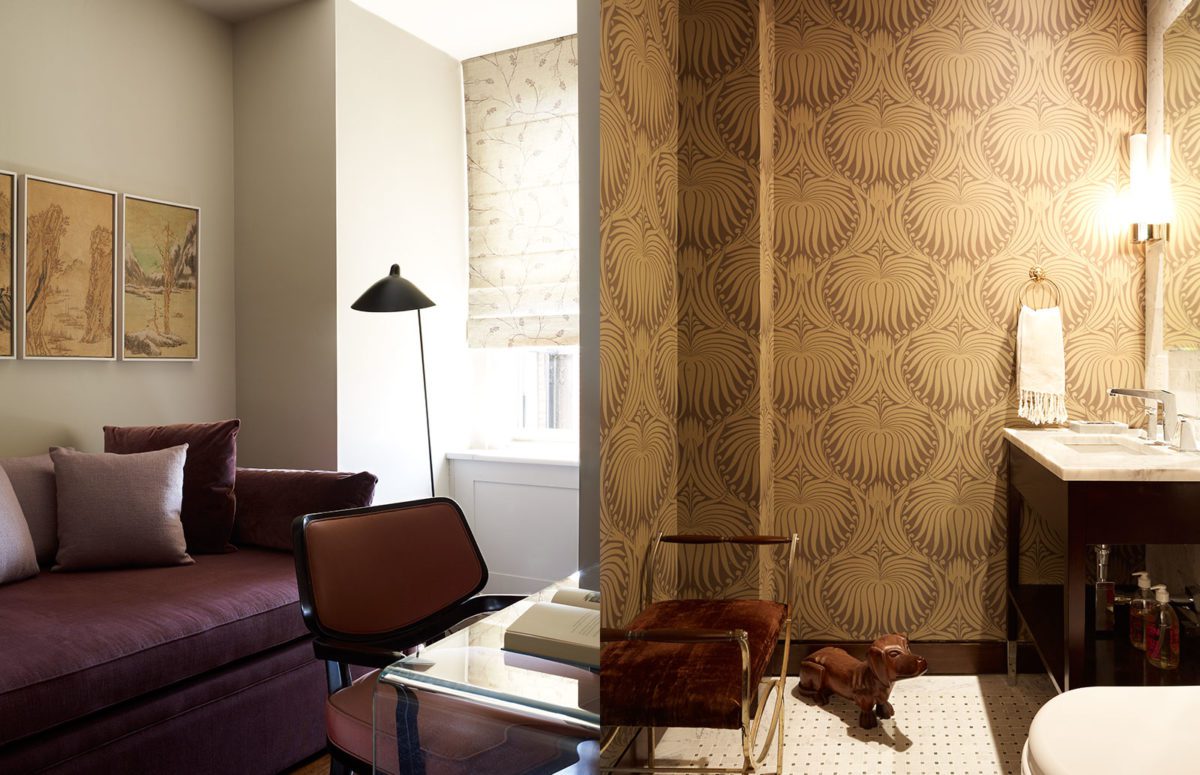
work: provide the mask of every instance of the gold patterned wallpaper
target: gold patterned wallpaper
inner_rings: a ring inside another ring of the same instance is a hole
[[[1171,178],[1176,211],[1171,236],[1165,247],[1164,326],[1164,346],[1169,349],[1200,349],[1200,242],[1196,238],[1200,224],[1200,3],[1191,3],[1164,35],[1164,111],[1165,129],[1172,137]]]
[[[681,4],[679,171],[678,275],[679,279],[679,443],[678,512],[680,529],[692,532],[749,533],[771,532],[773,518],[772,435],[773,252],[772,247],[772,130],[773,28],[769,2],[693,3]],[[733,547],[688,550],[694,560],[707,563],[704,574],[681,574],[681,581],[698,584],[700,595],[757,596],[763,581],[757,551]]]
[[[1108,385],[1142,383],[1141,263],[1111,207],[1126,171],[1125,135],[1144,124],[1144,8],[1135,0],[991,0],[796,1],[778,3],[777,137],[776,488],[778,528],[803,535],[801,635],[818,639],[867,639],[882,631],[907,630],[913,638],[960,640],[1002,637],[1005,501],[1003,427],[1016,421],[1013,369],[1017,297],[1031,263],[1042,262],[1064,295],[1070,416],[1137,418],[1132,409],[1104,397]]]
[[[601,548],[604,619],[611,625],[627,620],[636,607],[646,547],[657,530],[676,530],[677,381],[676,377],[678,308],[676,275],[678,90],[675,73],[678,41],[677,0],[604,0],[601,7],[601,321]]]
[[[630,82],[602,82],[634,106],[678,93],[678,235],[654,252],[604,245],[603,351],[651,371],[604,381],[607,408],[624,384],[678,385],[674,425],[668,399],[630,429],[625,414],[606,414],[605,485],[642,498],[605,512],[601,526],[607,555],[625,563],[607,574],[611,622],[624,616],[623,574],[666,513],[682,530],[798,532],[802,538],[800,625],[803,639],[857,640],[900,629],[919,639],[966,640],[1002,638],[1005,492],[1002,427],[1017,422],[1013,364],[1017,298],[1031,263],[1040,262],[1063,291],[1070,415],[1136,421],[1135,407],[1104,397],[1109,384],[1139,385],[1142,378],[1142,265],[1113,206],[1127,174],[1126,135],[1144,125],[1145,12],[1137,0],[763,0],[689,0],[679,8],[679,58],[673,79],[659,68],[641,98],[629,98]],[[671,300],[654,307],[677,316],[676,356],[649,332],[631,339],[612,299],[615,287],[670,288],[637,280],[664,250],[678,277]],[[762,574],[750,556],[718,555],[692,567],[704,591],[755,595],[779,580]],[[636,179],[662,172],[609,122],[603,124],[602,175]],[[641,35],[607,64],[644,57],[653,35]],[[670,454],[659,450],[674,434],[678,447],[674,483],[644,474],[671,470]],[[673,486],[678,508],[669,512],[657,495]],[[1031,529],[1030,556],[1048,555]],[[639,441],[618,447],[610,439],[626,435]]]

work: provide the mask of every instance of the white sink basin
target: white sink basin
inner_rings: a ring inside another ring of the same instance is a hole
[[[1171,454],[1175,451],[1166,446],[1154,446],[1138,440],[1123,436],[1097,435],[1099,436],[1078,436],[1074,438],[1062,438],[1056,439],[1057,443],[1076,453],[1092,455],[1154,455]]]

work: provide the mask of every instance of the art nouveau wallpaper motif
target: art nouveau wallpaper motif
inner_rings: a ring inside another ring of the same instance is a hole
[[[866,639],[886,630],[906,630],[916,639],[970,640],[1003,636],[1004,425],[1016,422],[1013,364],[1018,295],[1032,263],[1042,263],[1064,294],[1070,415],[1137,421],[1136,408],[1104,397],[1109,384],[1140,385],[1142,374],[1141,263],[1113,206],[1126,175],[1125,136],[1143,125],[1144,9],[1136,0],[890,0],[780,0],[761,6],[737,0],[706,0],[681,5],[679,61],[674,79],[657,68],[650,82],[603,82],[605,104],[641,105],[678,89],[680,117],[678,165],[678,251],[654,242],[654,251],[621,251],[604,244],[603,368],[637,362],[637,380],[665,390],[676,376],[680,403],[673,427],[670,401],[631,428],[628,413],[606,413],[605,486],[630,488],[619,471],[670,472],[666,440],[678,438],[678,477],[633,477],[641,502],[625,499],[618,525],[611,505],[602,524],[607,557],[632,557],[663,512],[659,492],[676,488],[678,527],[729,533],[769,530],[801,534],[801,638]],[[619,340],[614,290],[634,282],[614,267],[653,265],[660,274],[663,259],[678,271],[677,304],[648,305],[678,317],[677,361],[649,335]],[[751,594],[768,584],[747,557],[729,555],[696,567],[704,590]],[[602,124],[604,180],[654,175],[648,152],[639,157],[609,115]],[[1038,572],[1039,545],[1054,538],[1031,529],[1027,566]],[[621,599],[619,574],[609,573],[607,590]],[[761,143],[763,117],[773,125],[773,143]],[[766,12],[772,23],[757,27],[754,14]],[[624,49],[644,53],[646,39]]]
[[[773,293],[771,124],[772,42],[771,3],[682,3],[680,64],[678,277],[679,281],[679,475],[677,485],[680,529],[692,532],[753,533],[770,532],[773,520],[771,363]],[[725,547],[687,550],[692,561],[709,563],[714,572],[681,575],[683,583],[700,583],[700,594],[757,595],[763,581],[758,550]]]
[[[602,582],[605,622],[615,625],[635,613],[637,591],[649,538],[658,531],[676,529],[677,335],[676,231],[677,227],[677,91],[675,74],[678,34],[676,0],[606,0],[602,5],[601,70],[601,479],[602,485],[601,524]]]
[[[1001,428],[1016,421],[1013,369],[1017,298],[1031,263],[1042,263],[1062,290],[1066,326],[1068,405],[1071,416],[1137,418],[1133,408],[1105,398],[1106,386],[1141,383],[1141,264],[1111,206],[1123,181],[1125,136],[1143,124],[1144,9],[1134,0],[1043,3],[1036,0],[902,0],[895,2],[792,0],[778,3],[777,135],[776,486],[778,529],[804,535],[802,636],[819,639],[868,638],[881,631],[906,630],[915,638],[959,640],[1002,637],[1005,488]]]
[[[1172,138],[1171,177],[1176,212],[1171,237],[1165,248],[1164,329],[1164,346],[1170,349],[1200,349],[1200,242],[1196,238],[1200,224],[1200,5],[1193,3],[1169,28],[1164,37],[1164,108],[1165,128]]]

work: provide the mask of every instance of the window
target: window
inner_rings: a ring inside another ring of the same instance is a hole
[[[571,36],[478,57],[463,62],[470,245],[467,336],[475,371],[474,445],[500,448],[513,441],[570,441],[578,438],[579,368],[577,62],[575,37]]]
[[[578,427],[579,360],[578,347],[523,349],[510,351],[519,359],[517,386],[514,397],[518,404],[518,427],[514,437],[524,440],[569,440],[577,437]]]

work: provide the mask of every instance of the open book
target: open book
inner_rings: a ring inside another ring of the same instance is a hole
[[[537,602],[508,627],[504,637],[504,646],[506,650],[589,667],[598,667],[600,648],[600,615],[598,593],[581,590],[561,590],[554,595],[553,602]]]
[[[556,591],[550,601],[557,604],[569,605],[596,610],[600,610],[600,595],[598,591],[576,588],[564,588]]]

